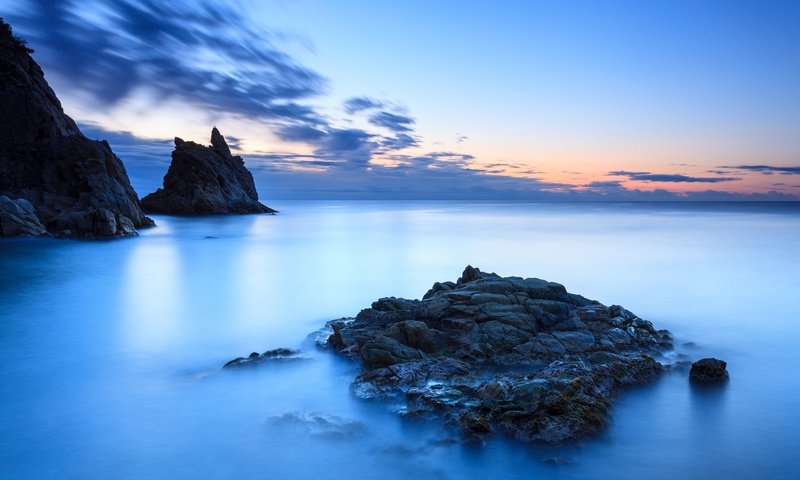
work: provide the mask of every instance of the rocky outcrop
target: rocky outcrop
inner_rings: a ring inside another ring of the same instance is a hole
[[[40,227],[53,234],[82,237],[106,237],[134,235],[137,228],[154,225],[144,214],[121,161],[111,150],[108,142],[91,140],[82,135],[74,121],[64,113],[58,98],[45,80],[42,70],[30,56],[31,51],[18,39],[14,37],[9,26],[0,20],[0,142],[0,194],[15,202],[18,208],[12,208],[6,201],[0,209],[1,235],[35,235],[44,233]]]
[[[442,418],[461,432],[467,441],[478,441],[496,431],[524,441],[559,442],[573,440],[594,433],[606,424],[611,400],[619,389],[651,380],[665,369],[655,358],[672,344],[669,332],[655,329],[652,324],[618,305],[608,306],[568,292],[562,285],[535,278],[502,277],[468,266],[456,282],[435,283],[420,301],[383,297],[353,318],[329,322],[331,333],[323,346],[359,363],[362,370],[350,387],[359,398],[400,400],[400,415]]]
[[[715,382],[727,380],[729,376],[727,369],[727,363],[722,360],[714,358],[704,358],[693,363],[690,368],[689,377],[691,381],[706,382]]]
[[[164,187],[142,198],[142,205],[146,212],[183,215],[277,213],[260,203],[252,175],[246,168],[241,157],[232,155],[228,146],[220,132],[214,127],[211,136],[211,146],[205,146],[175,137],[175,149],[172,154],[172,162],[164,179]]]

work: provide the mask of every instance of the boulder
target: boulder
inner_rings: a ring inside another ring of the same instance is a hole
[[[146,212],[164,214],[189,215],[277,213],[276,211],[260,203],[252,175],[247,169],[241,157],[233,156],[224,138],[217,128],[213,128],[211,134],[211,146],[205,146],[175,137],[175,148],[172,154],[172,162],[164,178],[163,187],[143,198],[142,205]]]
[[[704,382],[725,380],[729,378],[726,361],[714,358],[704,358],[693,363],[690,368],[689,377],[691,380]]]
[[[31,51],[12,34],[10,26],[0,20],[0,131],[0,194],[6,198],[0,207],[0,235],[41,235],[46,233],[82,237],[111,237],[135,235],[137,228],[155,225],[144,213],[121,160],[114,154],[106,141],[90,140],[83,135],[74,121],[65,114],[57,97],[48,84],[40,67],[30,56]]]

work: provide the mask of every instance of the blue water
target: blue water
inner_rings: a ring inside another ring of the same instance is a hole
[[[4,478],[313,478],[422,479],[509,478],[618,479],[797,478],[800,463],[800,207],[790,205],[526,204],[277,202],[281,215],[192,219],[157,216],[158,227],[130,240],[101,242],[18,239],[0,241],[0,476]],[[712,355],[728,360],[732,381],[721,389],[692,389],[683,371],[622,395],[614,408],[611,426],[598,437],[562,449],[523,445],[495,439],[482,448],[468,448],[446,440],[454,436],[436,424],[403,422],[382,406],[355,401],[347,392],[353,366],[310,348],[306,362],[236,373],[218,371],[227,360],[254,351],[297,346],[328,319],[352,315],[380,296],[420,297],[435,280],[454,280],[467,263],[504,275],[534,276],[563,283],[569,290],[608,303],[618,303],[676,334],[678,349],[695,358]],[[311,414],[341,417],[344,426],[329,429],[301,421]],[[295,413],[301,420],[275,421],[275,417]]]

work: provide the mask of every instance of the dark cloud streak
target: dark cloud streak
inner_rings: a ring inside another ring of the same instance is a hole
[[[729,177],[697,177],[680,174],[659,174],[647,172],[613,171],[607,174],[611,176],[621,176],[626,177],[633,181],[675,183],[718,183],[736,181],[741,180],[741,178]]]
[[[777,173],[791,175],[800,175],[800,166],[781,166],[759,165],[742,165],[740,166],[719,166],[718,168],[756,172],[767,174]]]
[[[9,12],[7,16],[37,51],[37,56],[49,72],[55,73],[72,88],[87,94],[101,105],[112,105],[129,96],[139,87],[147,87],[161,98],[175,98],[208,110],[235,114],[250,118],[301,120],[308,123],[322,122],[315,110],[295,102],[324,92],[326,81],[316,73],[297,64],[273,44],[269,33],[255,26],[233,8],[204,0],[190,2],[146,0],[125,0],[110,2],[55,0],[31,0],[24,10]]]

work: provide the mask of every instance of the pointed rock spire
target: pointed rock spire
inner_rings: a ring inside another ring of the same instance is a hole
[[[213,127],[211,134],[211,145],[221,154],[228,157],[232,156],[230,149],[222,135],[216,127]]]

